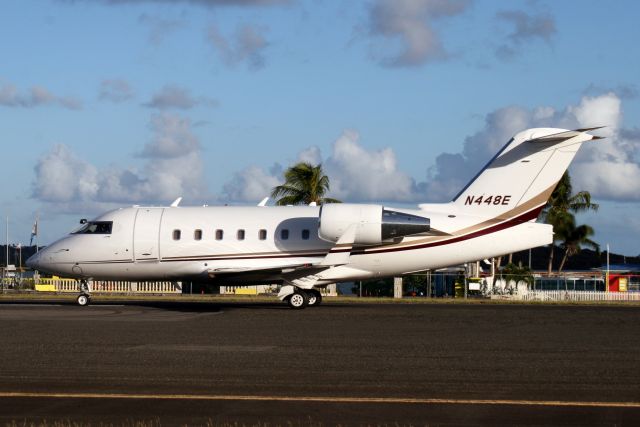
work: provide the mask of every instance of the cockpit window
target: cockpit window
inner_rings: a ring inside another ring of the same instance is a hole
[[[112,230],[113,222],[111,221],[91,221],[86,223],[79,229],[71,234],[111,234]]]

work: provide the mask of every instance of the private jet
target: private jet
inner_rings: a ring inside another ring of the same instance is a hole
[[[178,200],[168,207],[132,206],[111,211],[89,221],[82,220],[79,228],[42,250],[27,260],[28,267],[49,273],[77,279],[80,285],[78,303],[86,306],[90,301],[89,280],[168,281],[193,281],[225,285],[282,284],[279,297],[292,308],[298,309],[321,304],[322,295],[319,290],[331,283],[395,276],[485,259],[553,243],[553,226],[535,222],[563,174],[584,142],[601,138],[587,133],[598,128],[572,130],[549,128],[534,128],[517,133],[449,203],[420,204],[417,209],[394,208],[379,204],[336,203],[319,206],[253,206],[181,207]]]

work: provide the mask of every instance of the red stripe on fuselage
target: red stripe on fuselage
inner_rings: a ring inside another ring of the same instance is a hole
[[[537,218],[543,207],[544,206],[540,206],[519,216],[513,218],[509,220],[481,230],[465,235],[444,240],[407,247],[400,247],[373,249],[369,250],[361,249],[352,253],[354,255],[359,255],[363,254],[393,252],[408,250],[420,249],[445,245],[462,241],[489,234],[524,223]]]
[[[511,219],[475,232],[453,238],[427,243],[408,246],[384,247],[354,250],[351,255],[361,255],[414,250],[446,245],[472,239],[478,237],[496,232],[536,219],[544,206],[542,205]],[[198,261],[231,260],[283,258],[316,257],[325,256],[327,252],[309,252],[304,254],[262,255],[258,255],[238,254],[231,257],[201,256],[171,257],[171,259],[162,259],[161,262]],[[331,253],[347,252],[347,249],[332,249]]]

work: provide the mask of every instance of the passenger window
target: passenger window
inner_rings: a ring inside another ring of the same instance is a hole
[[[194,240],[196,240],[198,241],[202,239],[202,230],[200,229],[196,229],[194,232]]]
[[[287,240],[289,237],[289,230],[287,229],[282,229],[280,234],[281,240]]]
[[[223,230],[221,229],[217,229],[215,233],[215,239],[218,240],[222,240],[223,238]]]
[[[260,231],[259,229],[259,240],[266,240],[267,236],[267,231],[265,229],[261,229]]]
[[[176,228],[173,232],[173,240],[180,240],[181,236],[181,230],[177,229]]]
[[[237,232],[237,239],[240,240],[244,240],[245,238],[245,230],[243,229],[239,229]]]
[[[303,229],[301,235],[301,236],[303,240],[308,240],[310,236],[310,231],[307,229]]]

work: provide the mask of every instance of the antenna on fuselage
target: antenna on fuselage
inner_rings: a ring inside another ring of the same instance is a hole
[[[173,203],[171,203],[170,207],[178,207],[178,206],[180,203],[182,199],[182,197],[178,197]]]

